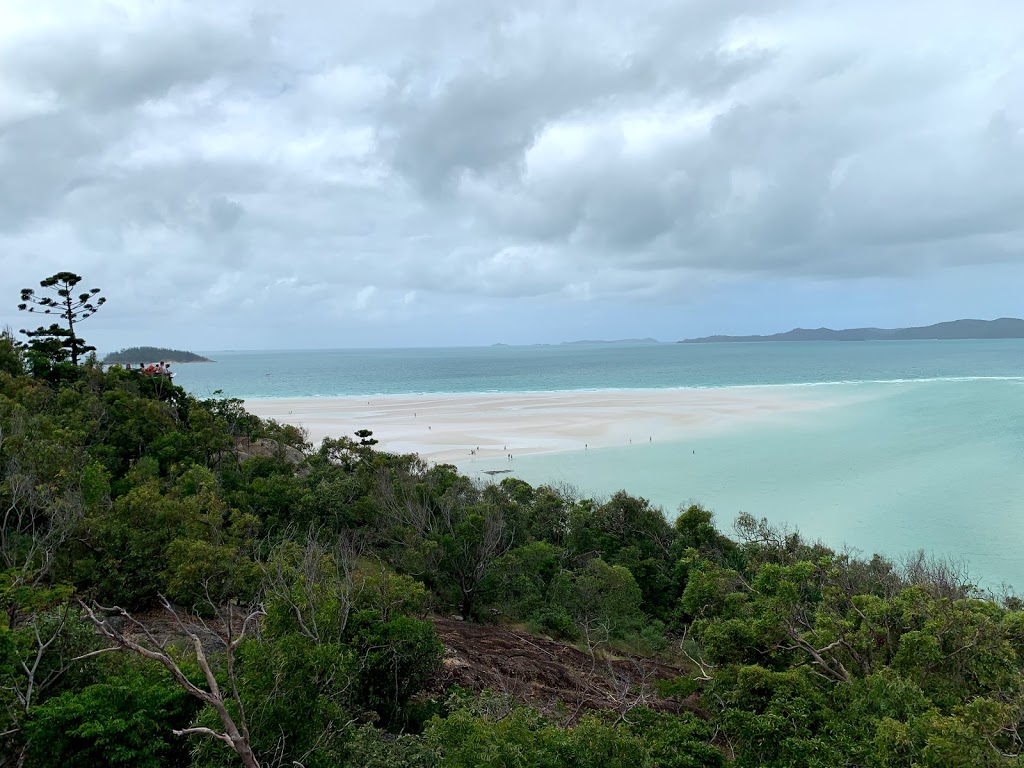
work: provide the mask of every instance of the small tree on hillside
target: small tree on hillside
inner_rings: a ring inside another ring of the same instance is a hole
[[[5,372],[13,376],[21,375],[24,371],[24,366],[22,354],[13,331],[6,326],[0,333],[0,372]]]
[[[86,352],[95,351],[95,347],[87,345],[84,340],[76,335],[75,323],[91,317],[107,300],[99,294],[101,289],[93,288],[76,296],[72,293],[83,277],[70,272],[60,272],[40,281],[40,287],[54,292],[57,296],[37,295],[34,289],[24,287],[21,291],[21,302],[18,306],[18,310],[58,316],[66,326],[55,323],[45,328],[41,326],[34,330],[21,329],[21,333],[30,339],[30,345],[51,357],[69,354],[72,364],[77,366],[80,356]]]
[[[360,429],[355,432],[356,437],[358,437],[360,445],[368,447],[378,444],[379,441],[372,437],[373,433],[371,430],[365,429]]]

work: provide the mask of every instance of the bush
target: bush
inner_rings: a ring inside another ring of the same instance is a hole
[[[358,660],[358,700],[379,716],[382,724],[387,727],[404,725],[408,719],[407,705],[412,697],[421,691],[440,666],[444,648],[431,623],[400,615],[383,624],[375,612],[363,611],[352,618],[355,630],[352,642]]]
[[[579,630],[572,618],[564,608],[549,607],[536,613],[527,624],[531,632],[537,632],[548,635],[553,638],[574,641],[579,638]]]
[[[187,727],[195,708],[193,701],[162,669],[128,657],[111,660],[112,674],[104,680],[76,691],[68,691],[34,708],[25,729],[33,765],[42,768],[107,768],[115,765],[130,768],[169,768],[189,765],[187,742],[173,735],[170,729]]]

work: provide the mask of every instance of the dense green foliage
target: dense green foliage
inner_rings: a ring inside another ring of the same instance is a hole
[[[1018,600],[984,597],[944,563],[858,558],[803,541],[744,514],[732,539],[720,533],[709,511],[691,506],[670,522],[660,509],[622,492],[603,502],[511,479],[481,488],[450,467],[375,450],[370,434],[309,446],[299,430],[250,416],[236,399],[197,400],[164,379],[86,363],[55,377],[37,369],[9,335],[0,336],[0,595],[0,765],[229,766],[242,764],[239,751],[215,736],[234,721],[259,765],[348,766],[872,766],[1007,766],[1020,764],[1024,685],[1024,613]],[[510,623],[578,646],[597,660],[616,654],[659,656],[688,671],[660,688],[663,696],[688,700],[680,715],[646,709],[650,695],[612,712],[536,711],[499,694],[437,691],[433,686],[444,652],[429,616],[457,612],[470,621]]]
[[[109,353],[103,357],[103,364],[144,364],[162,361],[177,363],[210,362],[208,358],[188,351],[148,346],[137,346],[124,348],[118,351]]]
[[[586,716],[571,729],[561,728],[530,709],[510,706],[498,700],[497,709],[486,695],[477,700],[461,702],[456,697],[451,703],[456,705],[446,718],[432,720],[426,735],[427,740],[443,757],[439,763],[447,768],[472,768],[483,765],[492,766],[563,768],[585,765],[595,768],[716,768],[725,764],[722,753],[708,743],[713,733],[713,728],[691,714],[676,716],[640,711],[629,722],[613,723],[599,716]]]
[[[50,698],[32,710],[25,728],[32,751],[32,764],[60,768],[68,764],[83,768],[117,766],[128,768],[159,768],[163,766],[185,766],[189,765],[186,743],[172,735],[171,728],[187,726],[196,708],[185,693],[160,669],[128,658],[107,665],[110,670],[98,669],[97,681],[77,689],[70,689]]]

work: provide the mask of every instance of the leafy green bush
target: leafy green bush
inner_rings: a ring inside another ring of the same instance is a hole
[[[567,572],[560,574],[553,582],[551,590],[551,603],[553,607],[563,610],[572,617],[582,637],[590,648],[625,636],[638,629],[642,625],[643,615],[640,608],[642,600],[641,591],[629,570],[621,566],[611,566],[599,558],[591,559],[578,573]]]
[[[407,708],[411,698],[420,692],[428,681],[439,669],[443,653],[443,647],[431,623],[404,616],[398,616],[382,623],[377,612],[363,611],[352,618],[352,646],[358,660],[357,685],[359,701],[376,713],[385,727],[403,726],[407,721]]]
[[[114,766],[129,768],[170,768],[189,765],[187,741],[171,734],[171,728],[186,728],[195,709],[192,699],[160,668],[129,657],[118,657],[107,664],[108,674],[103,680],[74,691],[67,691],[33,708],[25,728],[33,766],[40,768],[108,768]]]

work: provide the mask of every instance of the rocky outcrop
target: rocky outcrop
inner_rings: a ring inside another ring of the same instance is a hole
[[[273,458],[282,459],[292,464],[299,465],[304,461],[305,455],[298,449],[275,440],[264,438],[259,438],[252,440],[245,438],[236,438],[234,451],[240,461],[255,457]]]

